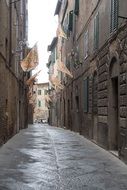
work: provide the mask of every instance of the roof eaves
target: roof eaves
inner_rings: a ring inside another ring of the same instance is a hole
[[[58,15],[60,11],[62,3],[62,0],[58,0],[55,11],[54,15]]]
[[[51,43],[48,47],[48,51],[52,51],[52,50],[55,46],[57,42],[58,38],[59,37],[54,37]]]

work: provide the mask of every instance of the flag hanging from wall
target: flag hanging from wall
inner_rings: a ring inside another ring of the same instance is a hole
[[[35,105],[37,96],[36,95],[35,93],[30,97],[29,97],[28,101],[29,99],[29,104]]]
[[[23,61],[21,63],[21,68],[22,68],[24,72],[28,72],[36,68],[39,63],[38,54],[37,42],[34,46]]]
[[[49,103],[50,102],[52,102],[51,97],[50,98],[49,94],[48,94],[44,96],[45,101]]]
[[[73,78],[73,76],[69,70],[63,62],[59,61],[57,61],[57,70],[62,72],[66,74],[72,78]]]
[[[38,76],[41,71],[42,70],[39,71],[28,79],[26,82],[27,85],[30,86],[32,85],[33,86],[34,81],[35,81],[37,76]]]
[[[64,89],[64,85],[62,85],[60,80],[59,80],[57,76],[53,76],[49,79],[50,81],[50,82],[55,89],[59,88],[60,89]]]

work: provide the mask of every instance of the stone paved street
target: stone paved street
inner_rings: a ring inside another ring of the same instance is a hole
[[[125,164],[108,152],[102,149],[78,134],[62,129],[51,127],[47,125],[36,124],[36,125],[31,126],[27,129],[23,130],[9,141],[4,146],[0,148],[0,190],[103,190],[107,189],[112,190],[127,190],[127,167]]]

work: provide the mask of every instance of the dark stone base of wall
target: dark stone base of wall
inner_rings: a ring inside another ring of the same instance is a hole
[[[108,125],[105,123],[98,123],[98,139],[97,137],[98,141],[97,139],[99,145],[106,149],[108,149]]]
[[[127,164],[127,129],[123,128],[121,128],[120,131],[119,146],[119,155],[122,160]]]
[[[127,146],[125,150],[124,148],[124,155],[121,157],[120,155],[120,159],[126,163],[127,165]]]

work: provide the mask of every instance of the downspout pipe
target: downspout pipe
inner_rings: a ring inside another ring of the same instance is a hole
[[[11,67],[12,53],[12,0],[10,0],[9,3],[9,66]]]

